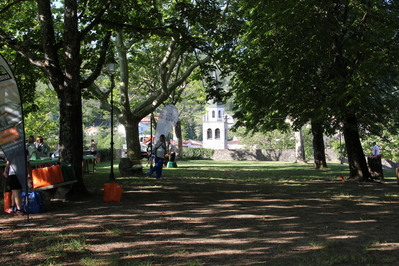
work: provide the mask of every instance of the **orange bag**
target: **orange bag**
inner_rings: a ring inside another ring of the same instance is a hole
[[[60,165],[53,165],[55,166],[48,167],[48,171],[50,176],[51,176],[51,180],[52,184],[56,184],[64,182],[64,180],[61,169]]]
[[[111,202],[109,201],[119,202],[121,201],[122,191],[122,185],[111,183],[109,184],[104,184],[104,201]]]
[[[4,211],[8,210],[7,209],[11,207],[12,196],[12,192],[4,192],[3,195],[4,207]]]
[[[52,185],[64,182],[61,170],[60,165],[56,165],[54,166],[41,168],[32,170],[32,178],[33,188],[38,188]]]
[[[48,168],[46,167],[42,168],[36,169],[32,169],[32,184],[33,188],[37,188],[41,187],[50,186],[51,184],[50,176],[48,173]]]

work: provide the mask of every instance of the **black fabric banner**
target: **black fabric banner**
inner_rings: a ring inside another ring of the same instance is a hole
[[[0,147],[2,152],[3,152],[13,168],[24,191],[28,192],[27,177],[27,161],[24,130],[23,115],[23,110],[18,86],[13,74],[8,64],[0,54]]]

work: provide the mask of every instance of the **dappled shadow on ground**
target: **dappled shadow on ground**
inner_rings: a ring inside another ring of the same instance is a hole
[[[85,201],[53,202],[45,214],[31,215],[31,220],[37,226],[20,228],[21,218],[11,218],[5,215],[1,217],[1,234],[3,246],[0,261],[1,265],[14,264],[35,265],[44,261],[50,251],[44,248],[54,242],[47,240],[39,241],[46,236],[69,235],[84,237],[84,252],[71,251],[53,257],[54,261],[62,265],[85,265],[83,258],[89,258],[105,265],[351,265],[365,262],[369,265],[395,265],[399,252],[399,237],[397,233],[399,226],[398,186],[394,184],[367,183],[363,184],[333,181],[291,182],[267,184],[251,184],[230,180],[190,180],[179,178],[171,178],[160,182],[146,179],[136,180],[119,180],[124,186],[122,202],[103,202],[101,191],[94,191],[92,199]]]

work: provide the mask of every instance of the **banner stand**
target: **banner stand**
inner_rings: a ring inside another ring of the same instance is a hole
[[[153,145],[154,144],[156,143],[162,133],[165,137],[167,142],[170,142],[167,138],[170,131],[171,131],[178,121],[179,112],[177,108],[172,104],[167,104],[163,109],[159,116],[157,125],[156,130],[156,132]]]
[[[28,192],[27,163],[27,159],[25,143],[25,135],[24,124],[23,107],[17,82],[11,69],[4,57],[0,53],[0,147],[7,159],[10,163],[22,187],[22,190],[26,192],[26,205],[29,210]],[[30,217],[29,212],[26,215],[26,223],[19,225],[22,226],[31,226],[35,225],[29,222]]]

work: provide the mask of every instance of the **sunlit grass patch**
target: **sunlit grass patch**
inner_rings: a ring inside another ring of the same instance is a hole
[[[124,234],[124,231],[122,229],[118,228],[110,228],[112,229],[107,229],[107,232],[115,236],[120,236]]]

